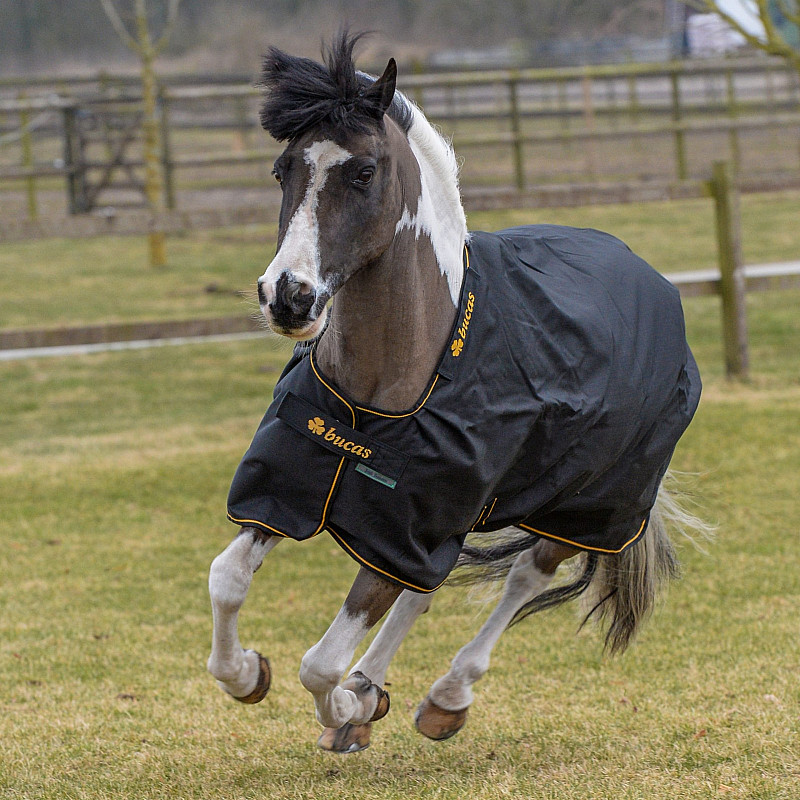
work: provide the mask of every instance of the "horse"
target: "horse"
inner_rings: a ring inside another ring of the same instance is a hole
[[[500,601],[474,639],[462,648],[422,701],[413,718],[418,732],[436,741],[451,737],[465,725],[475,684],[489,669],[491,651],[505,629],[531,613],[580,597],[594,617],[607,623],[605,645],[612,653],[624,651],[653,607],[655,596],[679,571],[667,529],[670,513],[691,527],[697,521],[678,507],[663,486],[670,458],[699,401],[700,378],[686,340],[678,291],[616,238],[596,231],[535,224],[497,233],[468,232],[459,188],[457,163],[452,146],[396,88],[397,68],[393,58],[377,80],[355,69],[354,50],[360,36],[342,32],[324,50],[322,63],[270,48],[264,59],[262,127],[285,146],[272,171],[282,190],[277,253],[257,283],[259,305],[271,330],[297,343],[257,433],[235,474],[228,500],[228,518],[240,527],[231,544],[212,563],[208,580],[213,614],[212,650],[206,666],[222,690],[244,704],[263,701],[270,687],[271,667],[264,655],[240,645],[236,622],[256,569],[283,538],[303,540],[326,531],[360,566],[351,588],[325,635],[302,657],[299,678],[313,698],[322,749],[346,754],[369,746],[372,724],[389,712],[386,671],[405,636],[445,581],[506,580]],[[359,642],[389,612],[363,657],[348,671]],[[560,564],[574,558],[574,576],[549,587]]]

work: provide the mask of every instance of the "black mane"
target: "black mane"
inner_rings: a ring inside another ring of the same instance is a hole
[[[374,83],[374,79],[356,71],[353,59],[353,49],[363,34],[351,36],[344,30],[334,40],[329,50],[323,52],[324,65],[309,59],[292,56],[272,46],[264,58],[261,85],[267,92],[260,114],[261,126],[278,141],[294,140],[312,128],[319,128],[332,137],[338,132],[362,134],[374,132],[379,125],[383,114],[372,99],[365,95],[365,90]],[[397,92],[387,113],[407,134],[412,122],[414,112]]]

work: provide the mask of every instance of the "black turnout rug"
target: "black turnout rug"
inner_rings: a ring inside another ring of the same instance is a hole
[[[702,384],[687,342],[678,291],[617,238],[592,230],[539,225],[471,235],[465,252],[466,274],[454,329],[437,370],[416,406],[401,414],[358,405],[328,379],[315,361],[313,346],[298,346],[276,387],[273,399],[234,477],[227,505],[231,521],[301,541],[327,530],[356,561],[414,591],[437,589],[453,568],[467,533],[512,526],[587,550],[614,554],[634,544],[645,530],[657,490],[677,442],[696,410]]]

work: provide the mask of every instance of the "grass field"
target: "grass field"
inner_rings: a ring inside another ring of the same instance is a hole
[[[679,446],[673,466],[699,474],[692,486],[702,514],[719,525],[717,540],[702,552],[683,544],[684,577],[633,649],[614,661],[601,656],[600,637],[589,629],[576,636],[575,609],[551,611],[512,629],[502,638],[464,730],[448,743],[431,743],[412,731],[413,708],[489,611],[483,602],[447,588],[413,630],[390,671],[393,711],[376,726],[370,750],[343,758],[317,751],[312,702],[296,677],[301,656],[332,620],[357,567],[328,537],[277,547],[256,577],[241,619],[242,641],[270,656],[275,674],[272,692],[260,706],[242,707],[219,692],[204,669],[212,629],[205,581],[209,563],[236,531],[223,517],[229,479],[260,417],[288,350],[281,342],[263,340],[0,363],[0,796],[16,800],[92,798],[489,798],[692,800],[696,798],[796,799],[800,793],[800,546],[795,522],[800,515],[800,291],[753,294],[749,303],[754,380],[734,385],[723,379],[717,303],[708,297],[686,302],[688,331],[707,384],[698,416]],[[668,209],[608,209],[535,214],[610,229],[668,270],[714,247],[691,205],[664,224]],[[196,251],[192,287],[216,280],[236,291],[259,274],[265,234],[259,231],[241,245],[213,234]],[[40,273],[48,289],[65,262],[80,265],[92,246],[99,261],[126,241],[0,247],[0,259]],[[751,222],[745,240],[750,262],[797,257],[797,233],[774,224],[791,216],[789,197],[784,212],[767,200],[761,227]],[[93,285],[110,308],[126,305],[126,288],[114,275]],[[139,313],[165,314],[164,286],[158,273]],[[61,319],[78,322],[107,311],[78,309],[66,286]],[[514,213],[472,218],[472,226],[487,228],[520,221]],[[24,289],[10,280],[0,291],[19,292],[2,310],[14,318]],[[175,285],[170,307],[180,316],[190,302]],[[181,252],[196,242],[171,241],[171,253]],[[45,297],[35,319],[50,322]],[[128,269],[133,286],[151,277]],[[220,264],[212,279],[204,264]]]
[[[102,238],[82,240],[43,240],[0,246],[0,327],[40,327],[100,322],[220,316],[258,310],[251,297],[256,278],[262,274],[274,251],[276,232],[275,225],[197,233],[168,239],[168,269],[147,269],[146,241],[142,238]],[[566,209],[548,209],[471,213],[470,228],[488,230],[530,222],[549,222],[597,228],[613,232],[662,272],[668,272],[716,266],[713,211],[711,201],[694,201]],[[799,191],[742,197],[742,234],[746,263],[781,261],[797,258],[800,252]]]

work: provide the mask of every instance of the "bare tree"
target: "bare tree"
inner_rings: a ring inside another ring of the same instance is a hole
[[[112,25],[120,38],[140,58],[143,104],[143,137],[145,169],[145,190],[149,206],[155,214],[163,209],[162,185],[163,181],[159,156],[160,140],[157,112],[157,97],[158,91],[154,65],[155,59],[165,48],[176,23],[180,0],[168,0],[166,15],[160,36],[153,38],[148,19],[147,0],[133,0],[133,32],[129,32],[112,0],[99,0]],[[151,232],[149,236],[149,253],[151,266],[163,266],[166,262],[165,235],[161,232]]]
[[[797,44],[797,32],[800,28],[800,2],[796,0],[737,0],[743,15],[733,15],[730,3],[725,3],[720,0],[683,0],[691,7],[703,12],[716,14],[736,31],[751,45],[769,54],[779,56],[785,59],[800,73],[800,48]],[[743,22],[749,17],[749,21],[759,22],[764,31],[754,32],[754,28]],[[794,37],[788,32],[793,28]]]

